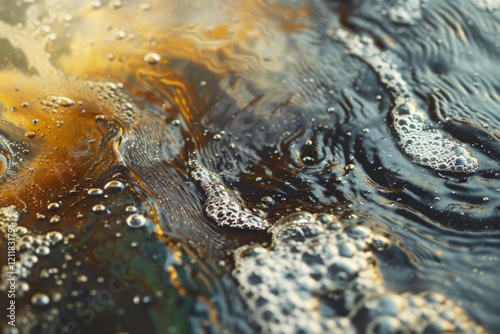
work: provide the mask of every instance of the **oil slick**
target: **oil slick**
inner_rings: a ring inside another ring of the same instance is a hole
[[[0,184],[0,224],[13,214],[19,222],[21,286],[25,329],[64,331],[62,319],[78,315],[77,304],[88,315],[92,291],[103,291],[110,264],[132,271],[137,280],[115,296],[116,304],[91,316],[99,319],[84,329],[90,333],[103,322],[111,324],[110,332],[134,331],[139,317],[143,332],[162,332],[169,329],[197,332],[325,332],[485,332],[481,326],[490,319],[475,308],[475,288],[495,276],[491,271],[475,280],[466,267],[467,259],[497,251],[492,232],[485,239],[453,230],[442,219],[458,206],[469,224],[470,198],[488,216],[488,207],[498,207],[492,194],[482,195],[483,186],[496,187],[494,171],[482,180],[478,166],[493,165],[477,146],[469,148],[450,137],[422,108],[417,80],[409,81],[392,53],[376,45],[370,31],[349,27],[345,22],[356,24],[357,3],[341,5],[351,10],[330,11],[333,1],[202,1],[95,1],[91,4],[60,0],[30,2],[25,25],[0,22],[0,38],[12,48],[10,65],[0,69]],[[410,30],[427,23],[428,3],[418,0],[376,2],[374,13],[384,12],[388,35],[393,26]],[[462,295],[440,294],[452,274],[462,275],[467,289]],[[210,159],[218,166],[234,166],[235,185],[202,163]],[[429,218],[432,207],[449,187],[452,210],[442,203],[441,216]],[[377,188],[383,170],[391,168],[415,174],[395,174],[394,181]],[[394,266],[405,274],[419,276],[409,283],[406,276],[399,282],[384,274]],[[420,166],[452,175],[448,181]],[[377,105],[388,111],[391,133]],[[324,21],[336,26],[325,39]],[[348,66],[356,57],[369,66]],[[476,297],[483,307],[489,295]],[[413,199],[412,182],[420,183]],[[493,261],[480,269],[498,268]],[[200,153],[198,159],[188,156],[194,150]],[[363,220],[350,219],[365,212]]]

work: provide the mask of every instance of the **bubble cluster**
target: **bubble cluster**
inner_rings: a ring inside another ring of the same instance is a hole
[[[2,137],[0,135],[0,177],[1,177],[6,174],[10,167],[13,154],[12,153],[9,147]]]
[[[216,224],[222,227],[227,227],[251,230],[266,230],[270,227],[267,221],[255,215],[249,210],[244,205],[223,183],[219,177],[214,173],[201,166],[195,160],[190,160],[189,164],[192,169],[191,173],[191,177],[195,180],[199,182],[206,195],[205,210],[206,214],[216,222]]]
[[[413,24],[422,17],[421,0],[395,0],[391,1],[388,1],[389,5],[388,12],[390,20],[393,22],[401,24]]]
[[[361,37],[340,29],[330,33],[336,38],[346,45],[348,52],[364,60],[379,76],[380,80],[386,87],[392,95],[394,107],[391,112],[393,128],[397,136],[398,143],[403,152],[410,157],[414,163],[440,171],[467,174],[474,173],[479,166],[479,160],[460,143],[444,134],[431,123],[426,114],[419,110],[416,105],[411,99],[411,95],[405,82],[389,54],[378,49],[373,40],[365,36]]]
[[[394,126],[399,136],[399,142],[407,154],[412,157],[412,161],[417,164],[427,166],[435,170],[441,171],[470,174],[475,172],[479,165],[479,161],[461,144],[444,136],[434,128],[426,119],[426,115],[417,109],[415,103],[405,103],[395,108],[392,114]]]
[[[374,250],[384,250],[389,243],[387,239],[362,226],[343,227],[332,215],[300,212],[284,218],[271,228],[272,244],[268,249],[258,245],[240,247],[235,254],[235,267],[233,274],[239,283],[239,291],[248,302],[252,312],[252,319],[262,332],[283,333],[298,332],[359,333],[395,333],[400,332],[423,333],[484,333],[483,329],[470,320],[461,308],[440,294],[427,292],[416,294],[408,293],[396,294],[385,287],[376,265]]]
[[[492,11],[496,10],[500,8],[500,1],[498,0],[472,0],[473,4],[477,7],[482,10]]]
[[[111,110],[114,115],[117,115],[124,124],[128,123],[132,123],[139,118],[140,118],[141,114],[137,108],[123,92],[123,84],[111,82],[93,82],[89,81],[85,83],[85,88],[90,89],[89,95],[92,96],[97,95],[97,99],[103,103],[103,107]],[[96,121],[106,119],[106,116],[102,115],[97,115]]]
[[[0,290],[5,291],[6,287],[6,280],[9,276],[9,272],[16,272],[18,276],[17,286],[25,286],[25,289],[18,289],[20,296],[22,296],[24,292],[29,290],[29,285],[25,281],[30,275],[36,263],[38,263],[40,258],[44,257],[50,254],[52,248],[63,242],[67,242],[67,238],[61,233],[57,231],[51,231],[45,234],[34,233],[24,226],[17,225],[20,215],[14,206],[0,207],[0,231],[7,240],[7,228],[15,226],[17,238],[16,246],[16,260],[15,264],[7,264],[2,267],[1,274]]]

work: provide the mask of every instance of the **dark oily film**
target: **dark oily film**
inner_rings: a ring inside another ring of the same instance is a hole
[[[0,0],[0,274],[1,334],[286,333],[500,333],[500,111],[500,0],[427,1],[423,0],[210,0],[110,0],[88,1],[52,0]]]

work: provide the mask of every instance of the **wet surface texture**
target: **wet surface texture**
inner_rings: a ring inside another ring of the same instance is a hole
[[[0,1],[0,215],[2,275],[0,301],[7,306],[9,267],[7,263],[9,225],[16,233],[16,329],[1,321],[4,333],[92,333],[277,332],[414,333],[495,333],[499,331],[500,167],[500,3],[494,0],[426,1],[326,1],[242,1],[236,0],[198,1]]]

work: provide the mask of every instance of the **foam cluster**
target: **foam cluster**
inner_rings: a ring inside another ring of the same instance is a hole
[[[475,6],[482,10],[492,11],[496,10],[500,8],[500,0],[472,0]]]
[[[26,291],[28,286],[26,281],[31,274],[33,267],[41,258],[49,255],[53,247],[64,240],[64,236],[60,232],[52,231],[45,234],[34,233],[25,227],[17,225],[20,215],[14,206],[0,207],[0,233],[6,241],[9,235],[16,235],[16,241],[15,247],[16,251],[16,262],[13,264],[6,264],[1,268],[0,275],[2,279],[0,283],[0,291],[4,291],[7,287],[7,279],[11,272],[16,272],[18,280],[17,285],[25,287]],[[22,289],[19,289],[18,292],[21,297],[25,291]],[[9,232],[9,228],[15,229],[15,233]]]
[[[396,23],[405,24],[414,24],[418,20],[422,18],[421,0],[393,0],[392,3],[396,2],[393,6],[389,5],[388,12],[391,21]]]
[[[0,135],[0,177],[1,177],[7,173],[11,164],[12,157],[12,153],[9,148],[4,139]]]
[[[448,138],[431,126],[426,119],[426,115],[418,109],[415,103],[407,102],[394,109],[392,113],[394,127],[399,137],[400,146],[404,148],[405,152],[412,157],[412,161],[417,164],[427,166],[435,170],[449,172],[470,174],[475,172],[479,165],[479,161],[461,144]]]
[[[466,148],[462,144],[451,138],[434,126],[425,113],[419,110],[416,104],[412,99],[406,83],[389,54],[378,49],[373,40],[367,37],[361,37],[340,29],[331,34],[345,45],[349,53],[358,57],[367,63],[379,76],[380,81],[386,86],[393,98],[393,107],[391,111],[392,125],[401,149],[414,163],[440,171],[464,174],[474,173],[479,166],[479,160]]]
[[[239,284],[239,292],[248,303],[251,310],[251,320],[262,332],[279,333],[395,333],[399,332],[424,333],[484,333],[483,329],[470,320],[462,309],[441,294],[428,292],[417,294],[408,293],[398,294],[387,289],[376,266],[374,251],[381,251],[390,243],[387,239],[362,226],[343,227],[333,216],[326,214],[316,215],[304,212],[294,214],[283,219],[270,229],[272,236],[272,243],[269,249],[258,245],[246,246],[236,250],[234,276]]]
[[[219,226],[226,227],[250,230],[266,230],[270,227],[267,221],[255,215],[248,209],[244,205],[234,193],[224,185],[218,175],[199,165],[196,161],[192,160],[188,163],[192,169],[191,176],[194,180],[198,181],[206,196],[205,209],[206,214]]]

